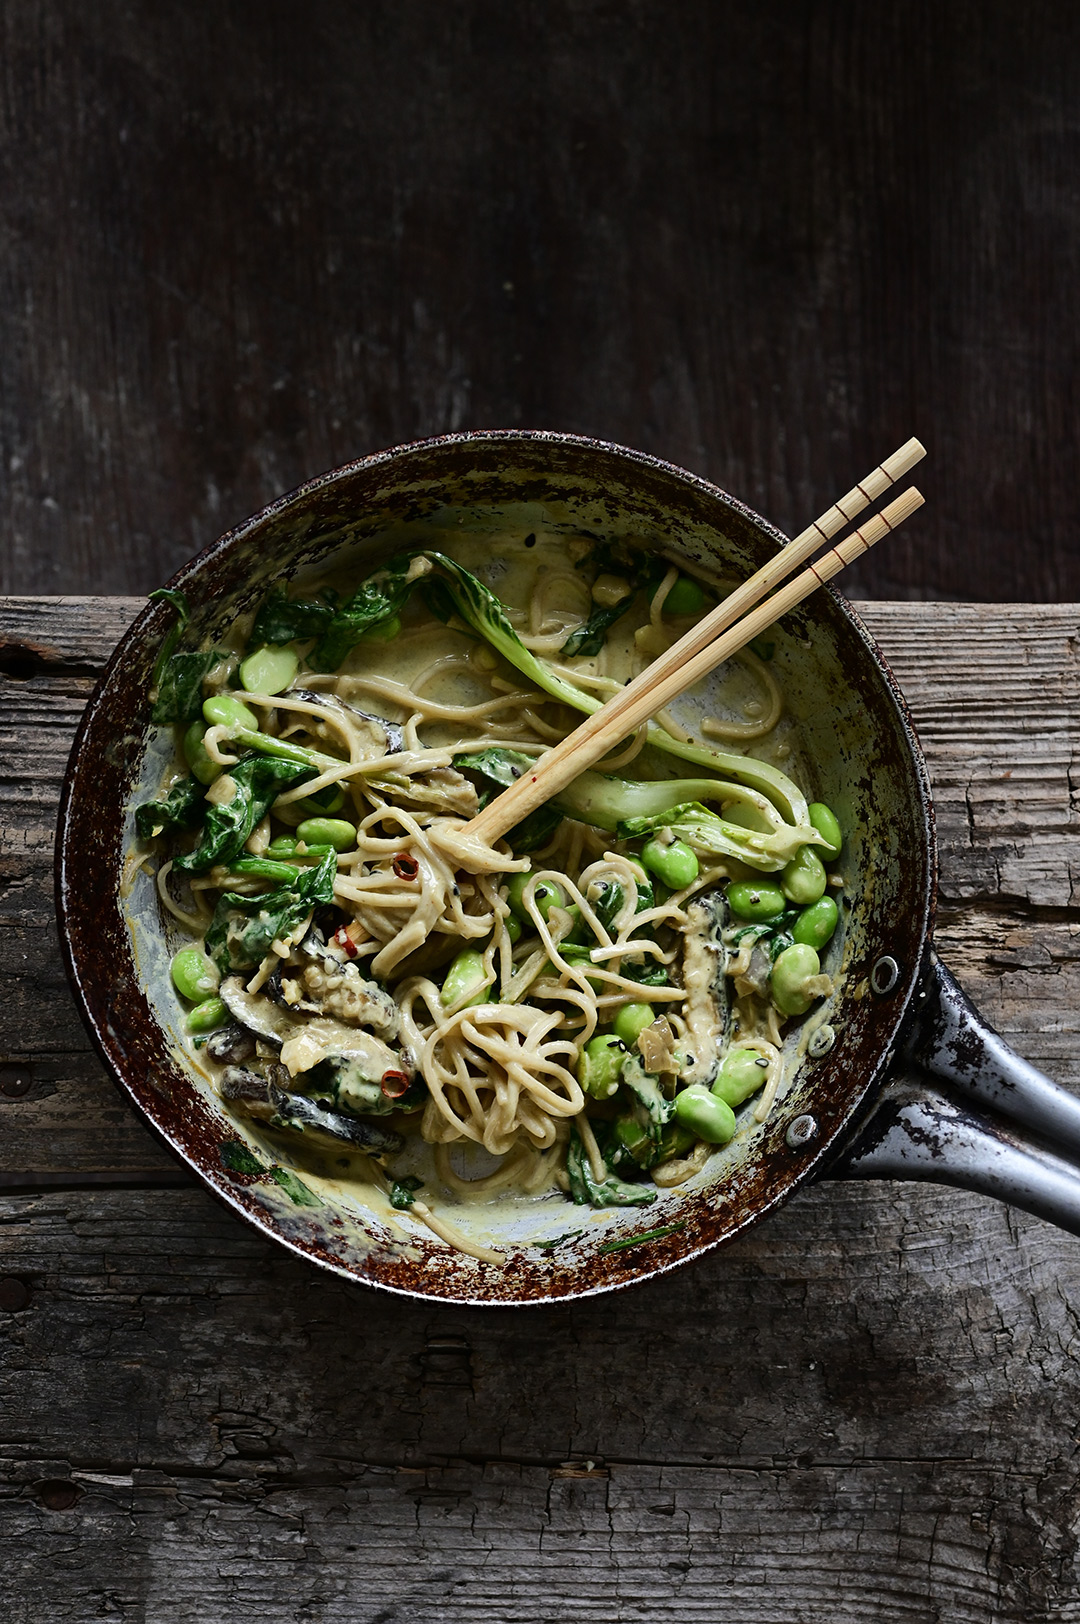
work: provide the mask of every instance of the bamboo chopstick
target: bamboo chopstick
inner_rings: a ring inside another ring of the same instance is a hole
[[[537,761],[536,766],[499,795],[464,828],[463,835],[491,845],[679,695],[719,665],[913,514],[925,500],[913,486],[706,646],[700,647],[701,624]]]

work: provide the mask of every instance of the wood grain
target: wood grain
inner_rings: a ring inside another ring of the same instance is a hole
[[[1080,1256],[1073,1238],[966,1192],[878,1183],[813,1187],[738,1244],[673,1276],[612,1298],[527,1313],[444,1310],[401,1301],[326,1277],[261,1239],[182,1177],[100,1074],[64,988],[51,921],[51,836],[64,755],[91,680],[138,601],[0,604],[0,647],[26,650],[20,677],[0,672],[0,1061],[30,1062],[31,1092],[0,1104],[0,1519],[6,1535],[0,1598],[12,1624],[116,1618],[139,1624],[199,1624],[224,1614],[239,1624],[593,1621],[842,1624],[1070,1624],[1080,1595],[1080,1486],[1075,1419],[1080,1398]],[[866,604],[864,615],[903,683],[931,765],[942,840],[941,951],[986,1015],[1034,1062],[1080,1090],[1080,901],[1077,897],[1080,607]]]
[[[376,0],[163,7],[146,0],[7,0],[0,12],[0,447],[0,588],[13,592],[146,592],[218,533],[307,477],[383,446],[456,428],[532,426],[595,434],[654,452],[715,479],[792,534],[912,432],[928,444],[926,519],[856,568],[861,593],[874,597],[1080,598],[1080,553],[1075,546],[1076,284],[1080,263],[1075,86],[1080,68],[1080,11],[1057,0],[886,0],[869,8],[841,0],[624,0]]]

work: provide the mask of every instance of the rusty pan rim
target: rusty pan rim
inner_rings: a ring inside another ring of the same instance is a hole
[[[550,1294],[510,1298],[435,1291],[357,1271],[325,1249],[284,1234],[236,1183],[229,1183],[219,1162],[197,1152],[189,1134],[167,1126],[161,1103],[122,1040],[111,1004],[87,966],[93,954],[86,933],[85,898],[73,882],[72,862],[86,842],[92,799],[82,800],[87,745],[101,725],[103,709],[134,650],[152,629],[160,636],[165,613],[152,603],[141,611],[114,651],[79,722],[62,788],[55,853],[57,914],[65,966],[82,1019],[110,1075],[164,1144],[226,1205],[280,1245],[343,1278],[404,1297],[462,1307],[540,1307],[621,1289],[660,1276],[732,1241],[779,1206],[832,1162],[887,1068],[892,1044],[909,1010],[918,979],[918,961],[907,969],[890,1014],[888,1035],[867,1075],[851,1087],[840,1126],[823,1134],[766,1199],[718,1233],[706,1234],[712,1214],[704,1210],[694,1224],[651,1245],[647,1259],[608,1254],[601,1276],[573,1265],[565,1281],[556,1274]],[[652,455],[608,441],[551,430],[506,429],[456,432],[388,448],[322,473],[275,500],[215,540],[175,572],[168,585],[182,590],[196,576],[212,570],[244,540],[281,516],[351,478],[452,448],[545,447],[611,457],[627,471],[662,477],[740,519],[781,546],[787,537],[747,505],[702,477]],[[920,918],[909,922],[921,947],[930,940],[936,897],[936,841],[928,773],[909,710],[896,679],[865,625],[843,596],[828,586],[825,591],[882,681],[902,737],[918,804],[925,872]],[[142,999],[149,1025],[155,1026],[147,1003]]]

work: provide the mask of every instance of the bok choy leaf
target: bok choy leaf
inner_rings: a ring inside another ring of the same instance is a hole
[[[222,973],[259,964],[271,949],[273,942],[286,936],[301,924],[315,906],[332,902],[337,856],[331,850],[315,868],[296,872],[288,884],[256,896],[223,893],[219,899],[205,939],[206,949]]]

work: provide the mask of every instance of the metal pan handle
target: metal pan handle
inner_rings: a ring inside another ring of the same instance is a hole
[[[937,955],[931,955],[898,1051],[896,1065],[874,1105],[825,1176],[835,1178],[884,1178],[942,1182],[988,1194],[1038,1215],[1075,1234],[1080,1234],[1080,1102],[1017,1055],[981,1017]]]

